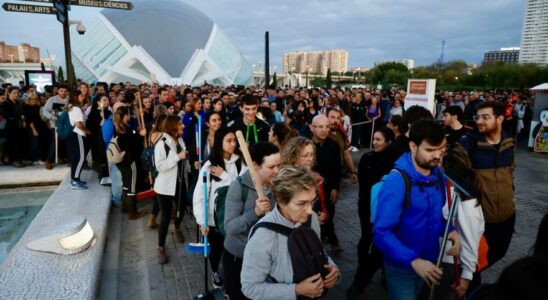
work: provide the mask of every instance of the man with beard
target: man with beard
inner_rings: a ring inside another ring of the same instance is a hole
[[[378,196],[378,204],[373,232],[375,245],[380,249],[383,254],[386,277],[390,299],[416,299],[424,280],[430,286],[440,281],[443,271],[435,265],[440,248],[439,238],[443,235],[445,221],[443,217],[442,209],[446,201],[445,188],[445,180],[438,165],[446,149],[445,133],[442,125],[430,120],[418,120],[411,128],[409,135],[409,142],[410,152],[402,155],[396,162],[395,169],[390,172],[384,183]],[[460,244],[458,233],[452,229],[448,238],[454,243],[447,255],[458,255]]]
[[[485,230],[484,235],[489,246],[487,258],[489,267],[505,256],[510,244],[514,229],[516,215],[515,214],[514,188],[515,152],[514,141],[508,134],[502,131],[502,125],[504,120],[505,108],[503,103],[492,101],[488,101],[477,105],[477,115],[474,116],[479,132],[471,133],[459,141],[466,149],[470,157],[473,167],[477,173],[482,185],[481,198],[481,204],[485,220]],[[481,274],[475,274],[469,290],[472,290],[481,283]]]

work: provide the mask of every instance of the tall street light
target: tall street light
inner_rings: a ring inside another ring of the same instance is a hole
[[[308,88],[309,84],[309,72],[310,70],[309,65],[306,65],[307,70],[306,77],[306,88]]]

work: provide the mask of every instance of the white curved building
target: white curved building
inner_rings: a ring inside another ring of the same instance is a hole
[[[100,81],[111,82],[131,82],[136,83],[153,80],[165,84],[180,84],[201,85],[205,82],[223,86],[234,84],[249,85],[252,75],[252,68],[239,51],[222,32],[218,26],[202,12],[180,0],[132,0],[134,7],[131,11],[108,9],[103,9],[90,24],[86,24],[87,32],[83,35],[72,35],[72,58],[76,77],[88,82]]]

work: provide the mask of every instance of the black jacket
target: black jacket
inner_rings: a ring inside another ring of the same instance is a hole
[[[270,129],[269,124],[257,118],[256,117],[255,123],[257,130],[257,134],[258,142],[268,142],[268,136]],[[238,118],[228,123],[227,126],[228,130],[235,133],[239,130],[241,131],[245,138],[247,134],[247,125],[244,123],[242,118]],[[249,137],[247,141],[249,146],[252,146],[256,142],[254,138],[253,128],[250,127]]]
[[[315,143],[316,149],[316,160],[317,162],[313,170],[317,172],[325,179],[324,191],[326,196],[330,195],[332,189],[336,189],[338,192],[341,178],[341,171],[342,165],[340,151],[341,151],[337,143],[328,137],[323,143]]]

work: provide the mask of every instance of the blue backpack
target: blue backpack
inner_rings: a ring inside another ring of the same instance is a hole
[[[378,197],[381,190],[385,181],[388,176],[388,174],[382,177],[380,181],[373,185],[371,192],[371,213],[370,220],[374,225],[376,216],[378,203]],[[390,172],[394,171],[400,174],[404,181],[405,189],[404,206],[404,210],[410,206],[411,180],[407,173],[403,170],[399,168],[395,168]],[[415,185],[427,187],[437,185],[442,186],[443,183],[441,170],[437,169],[437,181],[430,183],[416,183]]]
[[[68,139],[68,138],[73,131],[74,127],[70,124],[70,120],[68,110],[66,110],[58,117],[55,123],[57,133],[58,137],[64,140]]]

